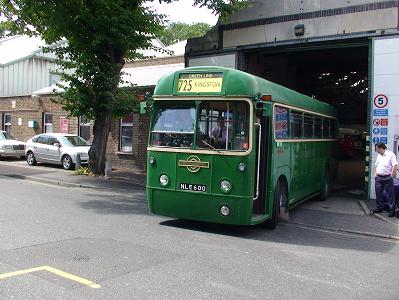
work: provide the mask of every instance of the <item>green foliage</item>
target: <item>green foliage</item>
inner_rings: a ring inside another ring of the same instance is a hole
[[[212,29],[210,25],[206,23],[195,23],[191,25],[186,23],[176,22],[177,23],[172,23],[165,28],[159,37],[162,43],[168,46],[175,43],[185,40],[189,38],[198,37],[205,35],[208,30]]]
[[[1,38],[7,35],[7,33],[12,32],[13,28],[13,23],[9,22],[1,21],[0,24],[0,38]]]
[[[142,56],[137,50],[151,48],[151,39],[162,30],[162,20],[150,11],[143,8],[141,1],[121,0],[63,1],[41,0],[21,0],[9,1],[3,0],[1,5],[7,17],[17,16],[15,22],[20,32],[41,36],[49,44],[59,43],[66,39],[68,43],[55,50],[61,64],[65,69],[73,67],[74,75],[64,75],[64,79],[70,82],[61,102],[72,115],[84,114],[94,119],[101,118],[104,113],[111,111],[118,114],[121,104],[130,103],[131,97],[127,97],[126,91],[117,91],[120,80],[121,71],[126,59],[134,59]]]
[[[75,175],[84,175],[88,176],[93,175],[89,167],[80,167],[79,169],[75,170]]]
[[[7,19],[14,32],[36,36],[41,36],[57,55],[59,64],[65,69],[73,69],[72,75],[63,74],[63,79],[70,83],[60,101],[64,109],[74,116],[84,115],[94,120],[94,140],[89,153],[91,161],[95,161],[99,166],[93,169],[97,174],[103,172],[105,159],[105,150],[111,123],[110,115],[116,117],[132,111],[136,107],[133,93],[127,88],[118,89],[121,79],[121,70],[127,60],[131,60],[144,57],[138,50],[143,49],[154,49],[150,41],[162,32],[164,24],[164,16],[156,13],[147,5],[155,0],[65,0],[61,1],[47,0],[0,0],[0,10]],[[208,7],[215,13],[219,13],[223,16],[232,12],[243,4],[244,0],[195,0],[195,5]],[[174,0],[156,0],[169,3]]]

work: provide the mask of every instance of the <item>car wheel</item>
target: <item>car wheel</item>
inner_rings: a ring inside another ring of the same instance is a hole
[[[72,169],[73,165],[72,158],[68,155],[64,155],[62,159],[62,163],[63,167],[65,170],[69,170]]]
[[[33,153],[34,152],[28,152],[26,156],[26,158],[28,165],[32,166],[37,165],[37,162]]]

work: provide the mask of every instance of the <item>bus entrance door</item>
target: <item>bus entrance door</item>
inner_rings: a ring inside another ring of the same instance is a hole
[[[254,145],[256,150],[256,160],[255,165],[256,167],[254,192],[253,213],[255,215],[261,215],[265,214],[265,209],[267,186],[267,179],[269,147],[269,140],[270,116],[264,116],[262,112],[257,114],[257,121],[255,125],[255,141]]]

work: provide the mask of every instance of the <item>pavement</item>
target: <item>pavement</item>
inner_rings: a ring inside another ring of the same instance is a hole
[[[127,169],[113,169],[111,175],[107,177],[101,177],[82,175],[76,175],[74,170],[65,170],[60,166],[45,164],[39,164],[36,166],[30,166],[23,160],[9,158],[5,158],[0,161],[0,175],[12,177],[50,184],[68,187],[76,187],[94,189],[117,191],[119,192],[133,190],[145,190],[146,182],[146,178],[145,174],[131,171]]]
[[[370,236],[378,238],[399,240],[399,219],[395,218],[388,218],[387,214],[373,214],[370,212],[374,206],[375,201],[366,199],[365,195],[360,191],[346,191],[341,188],[336,190],[327,201],[322,202],[310,200],[298,206],[290,211],[290,223],[306,227]],[[25,161],[14,159],[5,159],[0,162],[0,175],[33,181],[37,182],[74,188],[94,189],[109,192],[127,195],[141,193],[145,196],[145,192],[146,178],[145,174],[127,169],[115,169],[109,178],[98,177],[82,175],[76,175],[74,171],[65,171],[61,166],[47,165],[41,164],[37,166],[28,166]]]

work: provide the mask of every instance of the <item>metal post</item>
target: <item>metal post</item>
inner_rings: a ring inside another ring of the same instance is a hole
[[[106,155],[105,172],[105,178],[107,178],[111,177],[112,169],[112,162],[111,157],[110,155]]]
[[[80,158],[81,153],[77,153],[76,157],[75,170],[78,170],[81,166],[81,156]]]

